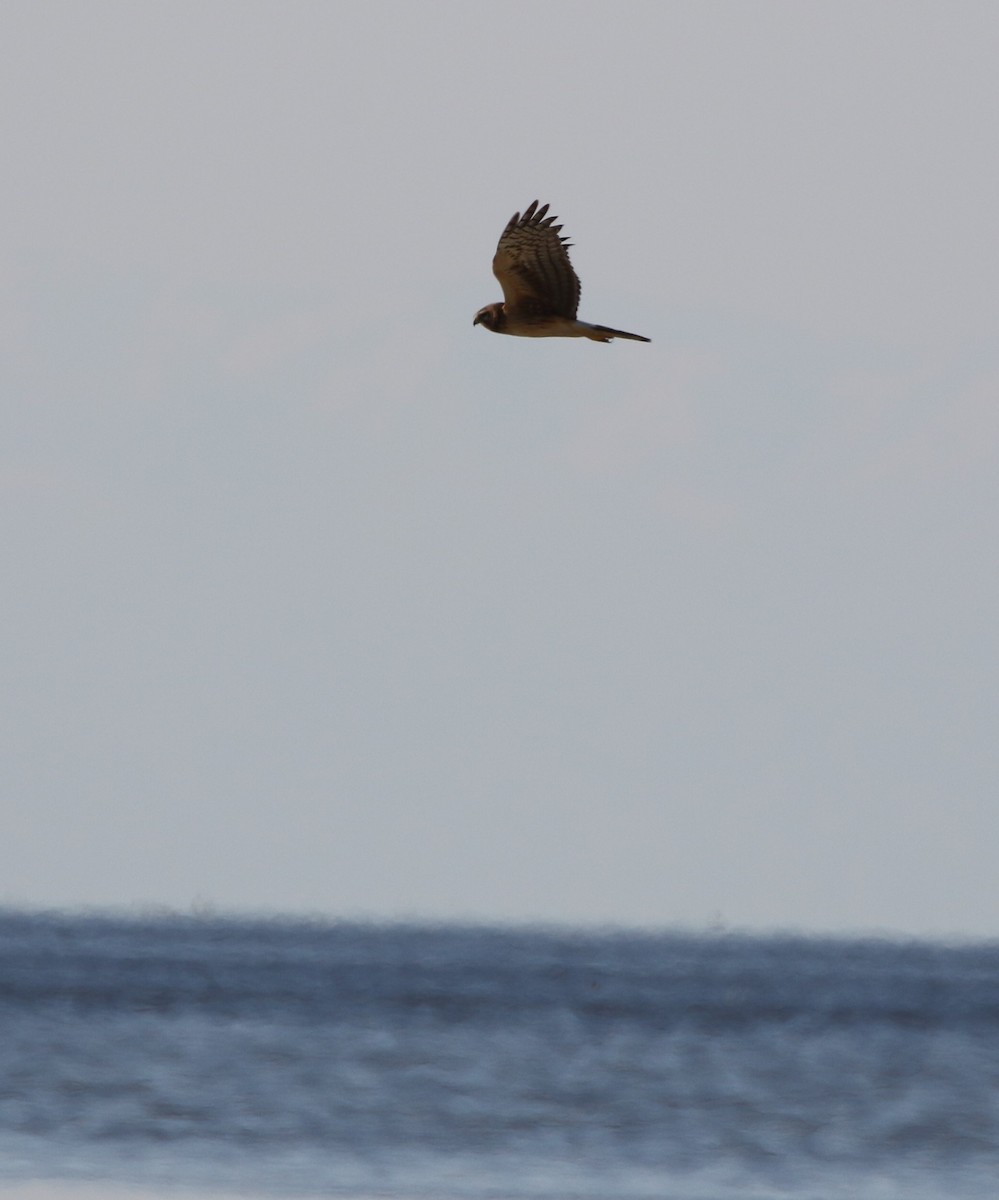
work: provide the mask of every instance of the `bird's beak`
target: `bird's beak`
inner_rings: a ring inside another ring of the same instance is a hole
[[[477,313],[473,320],[473,326],[480,324],[481,315]]]

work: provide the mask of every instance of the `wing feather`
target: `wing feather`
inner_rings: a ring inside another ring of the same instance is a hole
[[[536,199],[522,214],[516,212],[501,235],[493,261],[493,271],[503,290],[506,311],[510,314],[528,316],[556,315],[574,319],[577,312],[581,288],[567,252],[570,242],[559,235],[563,226],[555,224],[556,216],[546,216],[549,205],[539,207]]]

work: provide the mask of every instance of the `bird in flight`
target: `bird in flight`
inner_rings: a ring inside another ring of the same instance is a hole
[[[530,337],[585,337],[595,341],[608,342],[617,337],[649,343],[649,338],[600,325],[590,324],[576,319],[581,286],[567,254],[570,243],[560,235],[561,227],[554,216],[546,217],[549,205],[539,207],[536,199],[522,214],[516,212],[501,235],[493,261],[493,271],[503,290],[504,300],[487,305],[476,313],[473,325],[482,325],[493,332]]]

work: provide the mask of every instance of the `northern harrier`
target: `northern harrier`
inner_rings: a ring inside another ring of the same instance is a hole
[[[581,286],[568,257],[569,242],[560,236],[561,225],[554,224],[556,217],[546,217],[549,205],[539,207],[536,199],[522,214],[516,212],[501,235],[493,262],[493,271],[502,286],[505,301],[493,303],[479,310],[473,321],[494,332],[529,337],[585,337],[595,341],[608,342],[616,337],[649,343],[649,338],[600,325],[589,324],[576,319]]]

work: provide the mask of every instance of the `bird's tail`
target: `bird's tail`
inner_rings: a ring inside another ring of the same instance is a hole
[[[589,328],[593,330],[594,334],[587,334],[594,340],[607,342],[616,337],[648,343],[652,340],[646,337],[600,325],[590,325]]]

